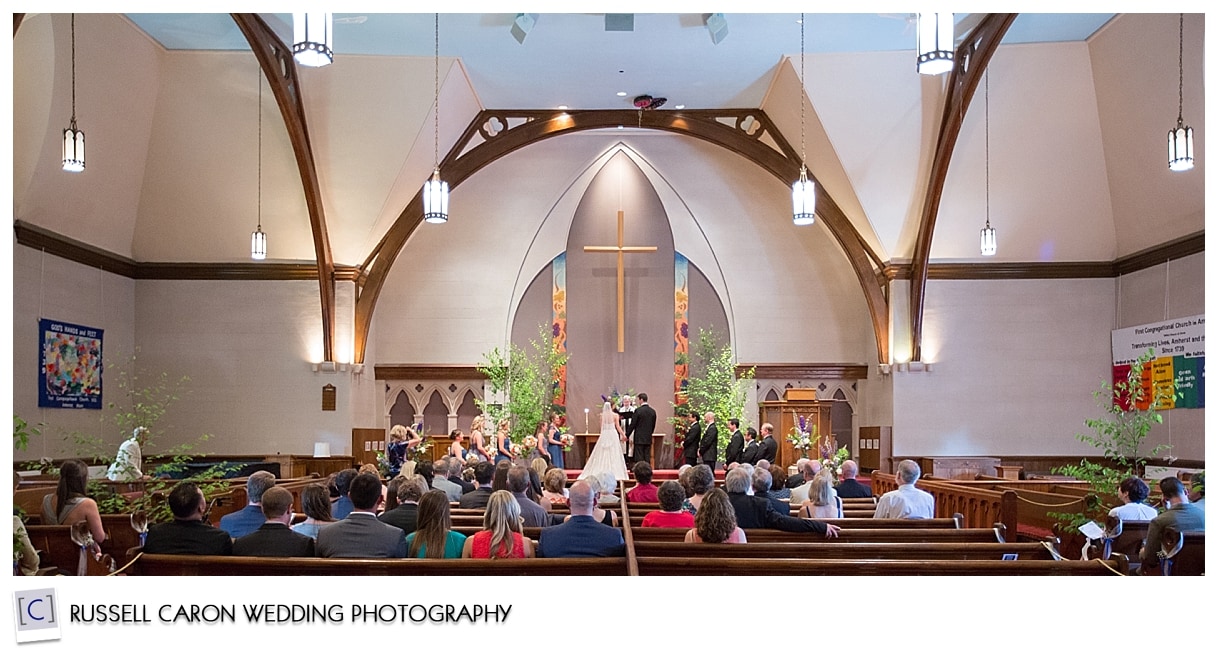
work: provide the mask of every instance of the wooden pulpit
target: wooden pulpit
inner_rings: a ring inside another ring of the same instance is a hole
[[[833,436],[830,414],[831,401],[818,401],[815,388],[788,388],[783,395],[783,399],[775,401],[764,401],[759,404],[762,423],[768,422],[774,425],[774,437],[779,444],[776,462],[780,467],[787,467],[794,464],[802,455],[800,450],[795,449],[788,438],[793,432],[799,416],[804,416],[809,422],[808,429],[815,423],[817,433],[821,438]],[[818,454],[815,439],[812,448],[807,453],[809,457],[814,457]]]

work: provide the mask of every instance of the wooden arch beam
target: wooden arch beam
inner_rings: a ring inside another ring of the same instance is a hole
[[[929,181],[922,212],[911,267],[910,308],[912,360],[921,361],[923,310],[930,251],[938,211],[947,174],[964,117],[985,71],[1002,38],[1018,14],[988,14],[956,50],[954,66],[949,79],[947,95]]]
[[[292,145],[301,179],[311,226],[319,281],[322,323],[323,353],[325,361],[333,361],[336,307],[334,264],[328,236],[319,181],[309,135],[296,67],[289,48],[257,14],[245,14],[233,13],[232,17],[248,41],[274,94]]]
[[[616,128],[621,125],[666,131],[694,137],[724,147],[755,163],[789,186],[799,177],[800,158],[762,110],[730,109],[726,110],[663,111],[601,110],[581,111],[524,111],[484,110],[478,114],[440,165],[442,175],[452,190],[485,166],[525,146],[564,134],[588,130]],[[881,364],[888,361],[888,302],[874,267],[883,265],[821,183],[816,183],[817,213],[844,251],[860,283],[870,314]],[[363,363],[373,311],[389,272],[405,242],[422,221],[421,187],[360,268],[366,273],[360,285],[355,310],[355,363]],[[773,144],[763,141],[766,136]]]

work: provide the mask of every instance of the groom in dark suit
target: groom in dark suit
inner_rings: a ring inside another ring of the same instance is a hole
[[[656,428],[657,413],[648,403],[648,397],[646,393],[639,393],[638,398],[640,403],[634,413],[634,457],[638,460],[652,464],[651,450],[652,442],[652,436]]]

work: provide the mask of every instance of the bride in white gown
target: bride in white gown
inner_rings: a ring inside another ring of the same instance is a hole
[[[618,414],[614,413],[609,402],[605,402],[601,414],[601,434],[592,452],[578,478],[581,480],[591,475],[611,474],[619,480],[625,480],[628,476],[623,452],[624,434]]]

